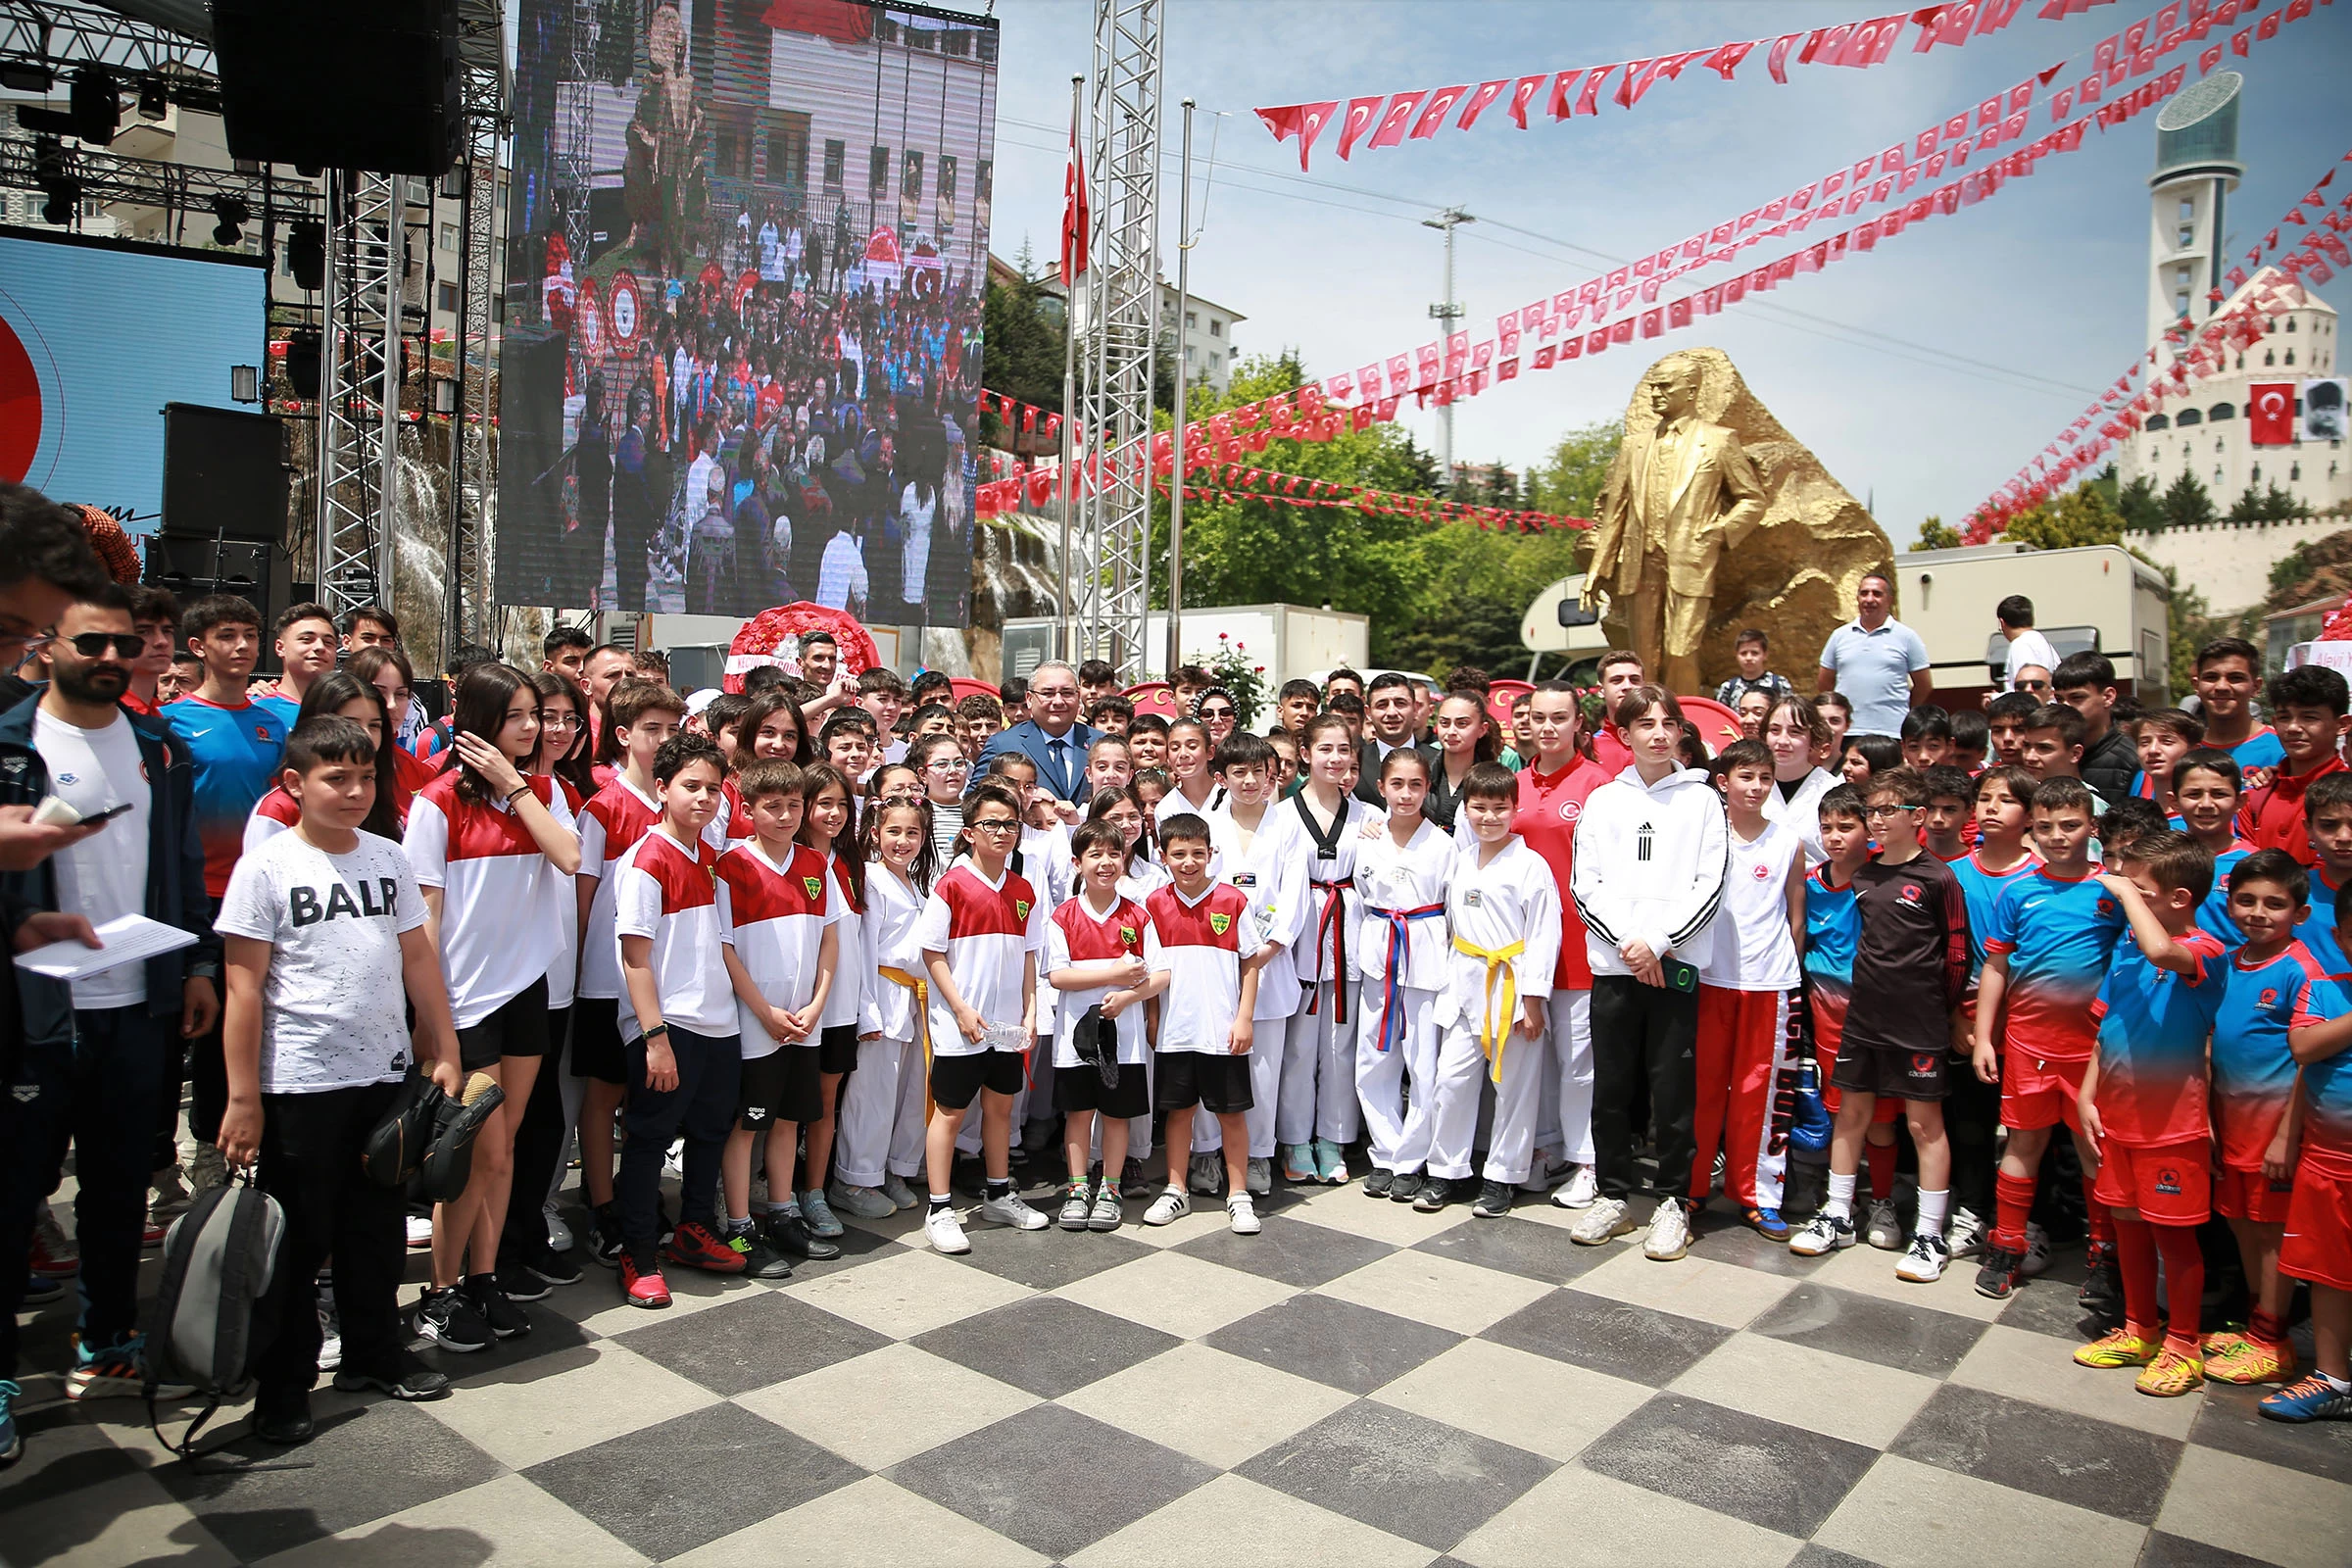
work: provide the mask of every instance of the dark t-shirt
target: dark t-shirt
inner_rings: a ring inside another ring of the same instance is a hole
[[[1949,1042],[1949,1017],[1964,993],[1969,964],[1966,903],[1961,885],[1945,863],[1923,854],[1894,867],[1869,860],[1854,875],[1860,932],[1842,1044],[1908,1052],[1941,1052]]]

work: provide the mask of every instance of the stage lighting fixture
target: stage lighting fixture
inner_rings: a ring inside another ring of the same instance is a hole
[[[36,63],[22,61],[0,62],[0,87],[12,91],[46,95],[54,81],[53,74],[47,67]]]
[[[84,142],[100,146],[110,145],[116,134],[120,121],[120,103],[119,88],[113,75],[102,68],[84,67],[74,71],[70,93],[70,112],[75,134]]]
[[[288,267],[298,287],[309,292],[316,292],[323,286],[325,264],[325,229],[321,221],[304,220],[291,224],[286,242]]]
[[[259,368],[251,365],[237,365],[231,367],[231,393],[232,401],[239,404],[254,404],[260,402],[259,379]]]
[[[225,248],[237,246],[242,241],[241,226],[250,218],[250,209],[244,201],[232,196],[219,196],[212,201],[211,210],[219,221],[211,234],[216,244]]]
[[[70,178],[60,178],[42,182],[46,198],[42,210],[42,217],[45,222],[57,226],[67,226],[72,222],[80,194],[79,183]]]
[[[141,119],[151,122],[160,122],[167,117],[169,107],[167,82],[160,76],[147,76],[140,79],[138,90],[137,112]]]

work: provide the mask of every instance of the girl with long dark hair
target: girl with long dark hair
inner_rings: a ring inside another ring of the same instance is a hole
[[[299,708],[293,729],[321,716],[340,716],[360,723],[375,746],[375,793],[372,807],[360,829],[398,842],[410,802],[410,793],[402,784],[395,759],[401,755],[387,704],[377,689],[344,670],[324,673],[311,684]],[[299,808],[281,786],[273,788],[257,803],[244,830],[243,851],[248,854],[299,821]]]

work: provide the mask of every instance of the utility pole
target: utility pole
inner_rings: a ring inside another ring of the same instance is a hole
[[[1193,122],[1196,101],[1189,97],[1183,100],[1176,319],[1176,376],[1173,427],[1176,461],[1170,491],[1169,581],[1165,669],[1170,682],[1181,664],[1182,568],[1184,499],[1189,457],[1185,444],[1189,366],[1184,351],[1184,321],[1189,300],[1189,254],[1196,239],[1190,225],[1190,194]]]
[[[1444,299],[1428,308],[1430,317],[1440,321],[1442,337],[1454,331],[1453,323],[1466,315],[1466,308],[1454,298],[1454,263],[1455,227],[1477,220],[1460,207],[1449,207],[1431,220],[1423,220],[1423,225],[1442,230],[1445,235]],[[1449,491],[1454,483],[1453,459],[1454,407],[1449,400],[1440,408],[1442,475]]]

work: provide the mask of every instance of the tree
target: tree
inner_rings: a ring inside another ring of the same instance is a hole
[[[2166,525],[2163,506],[2151,478],[2142,473],[2122,486],[2115,497],[2117,509],[2124,518],[2127,530],[2136,532],[2154,532]]]
[[[1526,482],[1526,503],[1529,508],[1554,514],[1586,517],[1592,517],[1610,466],[1623,439],[1623,421],[1605,421],[1566,431],[1547,459],[1531,468]]]
[[[2217,521],[2218,514],[2205,488],[2186,468],[2163,494],[2161,504],[2164,527],[2177,527],[2202,525]]]
[[[2053,503],[2046,502],[2008,523],[2003,538],[2039,549],[2058,549],[2121,543],[2124,519],[2092,481],[2086,481]]]
[[[1959,531],[1943,523],[1939,515],[1932,515],[1922,521],[1915,548],[1922,551],[1957,548],[1963,543]]]
[[[2303,509],[2293,496],[2273,482],[2267,488],[2267,493],[2259,493],[2249,485],[2230,508],[2225,519],[2231,522],[2267,522],[2290,520],[2302,516]]]
[[[1022,283],[1007,285],[990,282],[984,297],[983,321],[986,378],[989,389],[1047,410],[1063,413],[1061,393],[1065,343],[1064,319],[1043,308],[1043,291],[1025,275]],[[1009,436],[993,411],[983,411],[981,440],[987,445],[1009,445]]]

